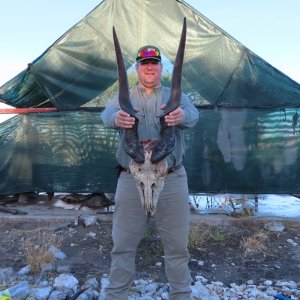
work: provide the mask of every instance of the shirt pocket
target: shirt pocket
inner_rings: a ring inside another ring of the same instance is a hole
[[[144,123],[145,121],[145,113],[141,110],[135,114],[138,119],[140,123]]]

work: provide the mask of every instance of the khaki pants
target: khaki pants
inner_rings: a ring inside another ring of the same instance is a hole
[[[164,247],[165,261],[165,269],[166,275],[170,284],[170,300],[184,300],[189,299],[191,279],[190,272],[188,267],[189,255],[187,248],[189,230],[190,214],[188,200],[188,190],[186,173],[183,167],[173,173],[169,174],[165,179],[165,184],[160,196],[158,203],[157,210],[154,216],[155,225],[160,236]],[[114,245],[111,254],[111,266],[110,283],[106,291],[107,299],[112,300],[128,300],[128,289],[132,284],[135,277],[135,260],[137,247],[144,233],[147,222],[147,217],[142,206],[136,184],[132,176],[128,173],[122,172],[119,178],[115,198],[116,205],[113,217],[113,227],[112,236]]]

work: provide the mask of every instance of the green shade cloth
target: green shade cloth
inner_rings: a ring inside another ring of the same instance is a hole
[[[115,155],[118,132],[103,127],[99,114],[107,102],[117,90],[117,73],[112,35],[112,26],[116,28],[122,49],[131,84],[137,80],[132,74],[137,49],[146,44],[156,45],[161,51],[164,65],[163,83],[168,85],[179,41],[183,19],[187,18],[187,37],[185,57],[183,68],[183,89],[200,111],[201,117],[197,126],[185,133],[188,151],[184,161],[188,171],[191,192],[282,193],[295,193],[300,191],[300,168],[298,163],[299,141],[299,130],[297,109],[300,105],[300,85],[266,62],[183,1],[167,0],[105,0],[62,36],[22,72],[0,87],[0,97],[2,101],[15,107],[57,107],[60,112],[20,115],[0,124],[0,194],[31,191],[96,192],[114,192],[117,176]]]

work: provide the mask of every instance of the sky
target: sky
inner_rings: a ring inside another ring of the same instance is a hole
[[[300,84],[300,40],[299,36],[300,22],[299,14],[300,0],[243,0],[186,0],[186,2],[256,54]],[[22,1],[18,0],[12,0],[6,1],[2,0],[0,6],[1,15],[0,22],[0,87],[5,83],[27,67],[27,65],[44,52],[49,46],[99,4],[102,0],[53,0],[49,1],[33,0]]]

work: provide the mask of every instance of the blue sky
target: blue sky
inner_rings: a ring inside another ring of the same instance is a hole
[[[300,83],[300,41],[299,37],[300,21],[299,15],[300,7],[300,0],[253,0],[249,1],[231,0],[222,1],[218,0],[186,0],[189,4],[255,53],[296,81]],[[53,0],[49,1],[33,0],[22,1],[18,0],[1,1],[0,35],[1,39],[0,56],[0,86],[26,68],[27,64],[35,59],[59,37],[101,2],[100,0]]]

